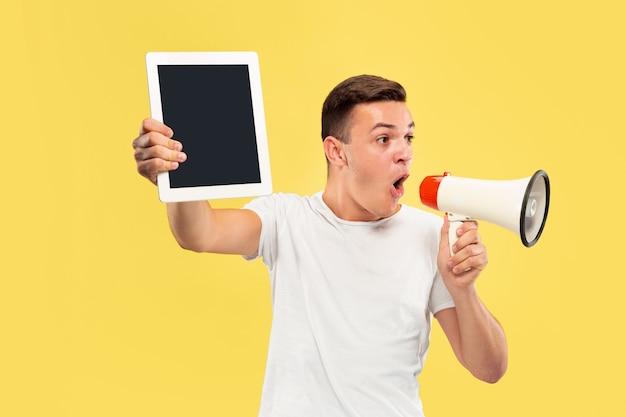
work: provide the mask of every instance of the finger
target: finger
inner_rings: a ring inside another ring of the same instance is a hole
[[[477,221],[475,220],[471,220],[467,221],[463,221],[462,225],[457,229],[457,234],[459,237],[468,232],[473,231],[477,232],[479,226]]]
[[[457,240],[454,245],[454,251],[455,253],[460,250],[466,246],[476,244],[481,244],[481,238],[476,229],[471,229],[463,232],[459,236]]]
[[[147,133],[152,131],[160,133],[169,138],[173,137],[173,130],[169,127],[163,123],[155,119],[151,118],[147,118],[142,121],[142,124],[140,130],[140,135]]]
[[[152,159],[161,159],[167,161],[183,162],[187,159],[187,155],[183,152],[160,145],[155,145],[148,147],[139,147],[135,148],[134,156],[136,161],[144,161]]]
[[[137,169],[142,175],[147,176],[155,175],[160,172],[172,170],[177,169],[180,163],[173,161],[167,161],[160,159],[150,159],[152,160],[142,161],[137,164]]]
[[[155,184],[157,183],[157,176],[159,172],[175,170],[179,167],[179,163],[174,161],[167,161],[160,159],[150,159],[152,160],[142,161],[137,164],[137,171],[143,176]]]
[[[480,244],[472,244],[466,246],[454,255],[449,261],[449,265],[455,274],[459,274],[467,271],[471,269],[480,271],[484,270],[488,263],[488,258],[485,245]]]
[[[487,263],[479,262],[464,262],[452,268],[452,272],[456,275],[463,274],[472,271],[476,271],[480,272],[486,269]]]
[[[463,249],[466,245],[478,244],[482,242],[481,237],[478,232],[478,224],[474,221],[465,221],[457,228],[456,233],[458,238],[454,244],[452,249],[454,253],[455,253]]]
[[[182,143],[176,140],[170,138],[158,132],[148,132],[142,135],[141,135],[134,140],[132,144],[133,148],[136,150],[140,148],[148,148],[156,146],[160,146],[171,150],[178,151],[182,151]]]

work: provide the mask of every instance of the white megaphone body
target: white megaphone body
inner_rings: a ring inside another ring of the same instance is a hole
[[[455,177],[447,173],[441,176],[429,176],[424,178],[420,186],[420,197],[423,204],[437,210],[446,212],[450,221],[450,230],[449,234],[450,248],[457,239],[456,230],[464,221],[480,219],[503,227],[517,234],[526,247],[531,247],[537,242],[543,230],[547,218],[550,193],[549,177],[545,171],[539,170],[529,177],[515,180],[485,180]]]

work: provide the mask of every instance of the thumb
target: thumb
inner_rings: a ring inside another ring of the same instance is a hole
[[[443,224],[441,230],[441,236],[439,244],[438,257],[438,267],[441,272],[449,270],[448,262],[451,256],[450,248],[449,243],[449,234],[450,223],[447,215],[448,214],[444,215]]]
[[[446,213],[443,217],[443,224],[441,229],[441,233],[440,246],[439,244],[440,251],[450,256],[449,246],[449,234],[450,222]]]

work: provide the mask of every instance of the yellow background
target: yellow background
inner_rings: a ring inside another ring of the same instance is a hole
[[[416,125],[415,159],[404,203],[420,205],[417,188],[421,177],[450,171],[457,176],[500,179],[522,178],[541,168],[550,173],[552,196],[549,219],[540,242],[528,250],[513,233],[482,222],[481,231],[490,251],[490,265],[478,282],[483,299],[505,327],[510,345],[510,370],[496,386],[474,381],[456,362],[438,327],[434,329],[431,351],[421,380],[427,416],[625,416],[624,259],[623,210],[626,99],[625,8],[622,1],[351,1],[324,0],[136,1],[8,0],[0,5],[2,54],[0,85],[1,182],[0,371],[0,416],[255,416],[259,402],[271,313],[268,279],[262,262],[247,263],[237,256],[196,255],[180,250],[171,237],[156,189],[136,174],[131,145],[142,119],[149,115],[144,56],[147,51],[204,51],[253,50],[259,53],[275,190],[308,194],[323,188],[326,173],[318,127],[321,104],[328,91],[339,81],[353,74],[375,73],[404,83]],[[221,201],[217,205],[242,205],[246,200]]]

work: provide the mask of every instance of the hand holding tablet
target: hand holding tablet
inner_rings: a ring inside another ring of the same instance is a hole
[[[173,129],[175,139],[182,142],[187,159],[177,170],[158,173],[159,199],[164,202],[175,202],[256,196],[270,194],[272,189],[267,141],[258,58],[255,52],[151,52],[146,55],[151,112],[153,118],[161,121]]]

